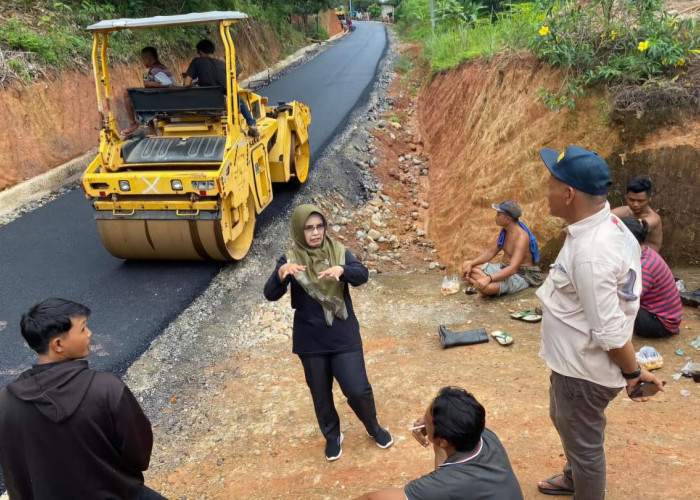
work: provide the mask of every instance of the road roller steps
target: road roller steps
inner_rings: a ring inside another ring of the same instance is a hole
[[[248,16],[239,12],[209,12],[172,16],[102,21],[87,28],[93,32],[93,59],[98,105],[102,121],[99,153],[83,174],[82,187],[93,204],[98,231],[105,248],[116,257],[127,259],[238,260],[244,258],[252,243],[256,217],[273,199],[272,183],[289,182],[300,184],[306,181],[310,160],[308,129],[311,119],[309,108],[297,100],[268,107],[267,99],[238,86],[235,69],[235,49],[229,27],[235,22]],[[128,93],[137,116],[148,125],[148,131],[135,136],[121,137],[117,130],[112,108],[113,103],[107,61],[108,38],[111,32],[122,29],[143,29],[209,23],[218,22],[228,75],[227,88],[209,87],[131,88]],[[245,101],[257,123],[258,137],[251,137],[239,112],[237,94]]]

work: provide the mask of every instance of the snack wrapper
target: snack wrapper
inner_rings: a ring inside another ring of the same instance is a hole
[[[663,366],[663,358],[659,352],[654,348],[650,346],[643,346],[636,354],[636,359],[643,369],[650,371],[658,369]]]

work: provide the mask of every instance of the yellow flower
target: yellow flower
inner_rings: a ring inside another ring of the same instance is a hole
[[[691,52],[698,54],[700,54],[700,49],[692,49]]]
[[[539,30],[539,35],[543,37],[548,35],[549,31],[549,27],[545,25],[546,26],[542,26]]]
[[[615,40],[617,37],[617,32],[615,30],[611,30],[610,34],[610,38],[613,40]]]
[[[677,66],[681,67],[685,65],[686,63],[686,62],[684,58],[680,58],[677,62]]]
[[[649,42],[647,41],[643,41],[638,43],[638,50],[642,52],[646,51],[649,47]]]

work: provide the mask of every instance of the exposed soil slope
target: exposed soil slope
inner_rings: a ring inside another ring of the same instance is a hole
[[[700,179],[695,168],[700,158],[697,133],[700,124],[697,120],[649,133],[649,129],[633,133],[625,130],[626,124],[610,123],[608,102],[603,94],[594,94],[578,101],[575,111],[552,112],[535,94],[542,87],[554,89],[562,85],[561,75],[527,53],[488,61],[477,61],[437,76],[422,90],[419,101],[420,126],[426,154],[430,157],[429,191],[430,213],[429,236],[434,240],[444,262],[455,264],[467,257],[478,255],[495,238],[494,213],[490,205],[506,199],[517,199],[524,211],[523,219],[534,231],[543,245],[543,261],[551,259],[558,250],[556,236],[560,235],[561,221],[547,216],[546,183],[549,174],[537,154],[542,147],[561,150],[571,143],[595,150],[607,159],[612,168],[615,182],[611,199],[613,206],[621,205],[626,179],[634,175],[648,175],[657,188],[652,206],[665,218],[663,257],[674,263],[697,264],[700,251],[700,237],[696,236],[700,212],[686,201],[700,196]]]

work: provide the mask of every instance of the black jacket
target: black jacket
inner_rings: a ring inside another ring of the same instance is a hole
[[[133,395],[122,381],[114,375],[90,369],[86,360],[72,360],[39,365],[21,374],[19,378],[0,390],[0,463],[11,500],[52,499],[135,499],[144,482],[142,472],[148,468],[152,446],[152,427]]]
[[[286,257],[282,256],[278,261],[276,267],[264,287],[264,294],[267,300],[274,301],[278,300],[285,294],[291,282],[291,304],[295,311],[293,329],[293,352],[299,355],[323,355],[347,352],[363,348],[357,319],[354,312],[348,286],[345,287],[344,296],[348,317],[345,321],[335,318],[331,327],[327,327],[321,305],[307,294],[292,276],[288,276],[284,282],[279,281],[278,269],[287,262]],[[360,286],[368,281],[368,270],[350,251],[346,249],[344,271],[341,280],[354,286]]]

